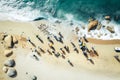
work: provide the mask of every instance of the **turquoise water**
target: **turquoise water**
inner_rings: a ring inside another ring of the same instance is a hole
[[[75,18],[80,19],[89,18],[90,16],[94,17],[96,16],[109,15],[113,15],[120,14],[120,13],[118,13],[120,10],[120,0],[61,0],[57,3],[59,3],[56,13],[56,16],[61,17],[65,14],[69,13],[73,15],[74,15]],[[62,10],[64,14],[60,14],[58,13],[60,9],[61,10]]]
[[[116,15],[120,15],[120,0],[0,0],[0,13],[3,14],[8,13],[10,17],[11,16],[15,18],[16,17],[18,17],[18,15],[23,17],[24,18],[26,17],[27,19],[25,20],[33,20],[38,18],[42,16],[42,17],[49,18],[50,16],[56,18],[63,19],[67,19],[66,15],[68,14],[73,16],[72,17],[72,18],[78,20],[86,20],[90,17],[101,17],[105,15],[110,15],[114,16]],[[16,15],[17,16],[12,16],[12,14]]]

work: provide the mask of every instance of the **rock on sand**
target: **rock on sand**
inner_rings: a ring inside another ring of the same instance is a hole
[[[9,48],[13,47],[13,37],[10,35],[9,35],[5,37],[4,41],[6,42],[6,46]]]
[[[2,70],[6,73],[7,73],[8,69],[5,65]]]
[[[14,67],[15,63],[14,59],[8,59],[10,60],[6,60],[4,63],[4,65],[10,67]]]
[[[12,55],[13,53],[13,51],[11,50],[5,50],[4,53],[5,56],[8,57]]]
[[[92,29],[93,29],[94,27],[95,29],[98,24],[98,20],[93,20],[95,21],[91,21],[88,25],[88,32]]]
[[[17,75],[17,73],[15,69],[11,68],[9,68],[7,72],[7,74],[9,77],[13,77]]]
[[[17,38],[15,37],[17,36],[13,36],[13,42],[14,44],[18,42]]]

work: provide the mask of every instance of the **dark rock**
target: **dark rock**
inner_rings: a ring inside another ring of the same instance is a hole
[[[15,66],[15,62],[14,59],[8,59],[10,60],[6,60],[4,63],[4,65],[10,67],[14,67]]]
[[[7,75],[10,77],[15,77],[17,74],[16,70],[11,68],[9,70],[8,68]]]

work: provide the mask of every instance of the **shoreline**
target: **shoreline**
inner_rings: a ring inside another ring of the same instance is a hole
[[[39,24],[43,24],[41,23],[45,24],[46,22],[50,23],[48,26],[50,25],[51,27],[51,24],[55,24],[55,25],[60,27],[62,26],[58,23],[52,23],[46,20],[35,21],[23,22],[19,21],[21,22],[17,21],[12,21],[7,20],[3,21],[0,21],[1,22],[5,23],[5,24],[9,23],[8,24],[12,25],[12,22],[14,24],[15,22],[16,26],[18,24],[26,24],[27,26],[30,25],[36,24],[34,26],[38,25],[37,26],[38,28]],[[90,37],[86,38],[89,40],[87,41],[97,44],[115,44],[119,43],[117,44],[120,44],[120,39],[115,39],[111,38],[110,40],[110,38],[106,39],[94,38]],[[75,34],[75,36],[79,37],[79,36]],[[68,27],[69,29],[70,27],[71,26]],[[98,42],[99,40],[100,42],[101,43]],[[67,27],[65,28],[67,29]],[[71,27],[72,29],[72,26]],[[57,29],[57,28],[56,27],[56,29]],[[59,27],[59,29],[60,29],[60,28]],[[94,43],[94,41],[95,41],[95,42]],[[96,43],[96,41],[97,41],[97,42]],[[117,42],[117,43],[116,43],[116,42]]]

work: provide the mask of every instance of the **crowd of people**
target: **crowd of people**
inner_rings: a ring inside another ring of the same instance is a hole
[[[41,47],[39,45],[38,47],[32,42],[30,38],[27,39],[27,41],[36,49],[34,50],[40,57],[41,55],[41,53],[49,53],[49,55],[53,55],[57,58],[62,57],[64,59],[66,59],[66,55],[71,52],[71,50],[69,46],[64,44],[64,36],[60,33],[62,32],[60,32],[59,31],[58,36],[54,35],[52,35],[53,37],[48,36],[47,38],[49,49],[45,50]],[[78,39],[78,43],[79,49],[75,44],[75,43],[71,41],[72,42],[70,42],[73,48],[73,51],[77,53],[81,53],[80,52],[81,49],[82,53],[88,61],[90,61],[93,65],[94,63],[94,61],[92,59],[93,56],[99,56],[97,52],[93,46],[90,51],[89,49],[88,49],[86,45],[87,41],[88,43],[86,36],[82,37],[84,38],[80,38]],[[65,46],[64,47],[60,47],[58,52],[58,50],[56,50],[55,46],[54,48],[55,43],[54,40],[58,41],[57,42],[62,44],[63,45]],[[39,35],[36,35],[36,37],[43,45],[45,43],[44,40],[43,41]],[[71,66],[74,66],[72,62],[71,62],[69,58],[67,61]],[[34,55],[33,58],[34,56],[37,60],[38,59],[37,56]]]

